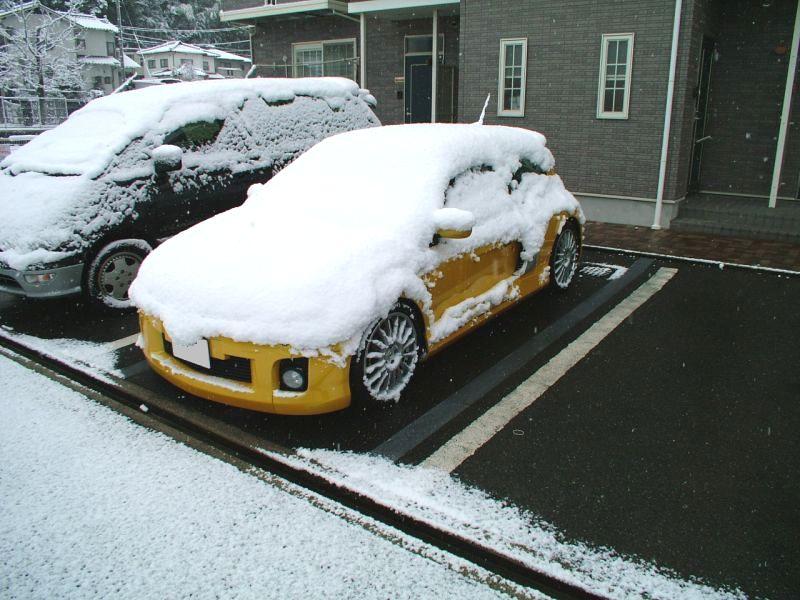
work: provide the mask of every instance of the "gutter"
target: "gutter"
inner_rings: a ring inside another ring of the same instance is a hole
[[[680,28],[682,0],[676,0],[674,16],[671,53],[665,114],[660,163],[659,168],[658,188],[656,198],[656,204],[652,229],[656,230],[661,229],[661,224],[666,173],[666,169],[669,147],[669,139],[671,128],[671,121],[673,106],[676,67]]]

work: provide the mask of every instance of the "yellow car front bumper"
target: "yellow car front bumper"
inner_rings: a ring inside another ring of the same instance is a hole
[[[308,390],[301,392],[280,391],[279,362],[284,359],[299,358],[288,346],[269,346],[238,342],[225,338],[208,339],[209,352],[213,362],[211,369],[207,370],[177,358],[167,351],[169,337],[159,320],[140,313],[140,327],[143,338],[143,350],[148,363],[159,375],[186,392],[212,401],[257,411],[289,415],[310,415],[327,413],[343,409],[350,405],[349,366],[339,367],[326,360],[310,357],[308,367]],[[250,365],[249,382],[246,375],[238,380],[224,376],[225,370],[214,367],[232,359],[240,365]]]

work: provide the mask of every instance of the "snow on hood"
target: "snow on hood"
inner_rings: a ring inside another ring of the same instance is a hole
[[[22,270],[33,264],[44,262],[52,262],[68,256],[68,253],[54,252],[73,232],[74,224],[70,216],[74,211],[74,198],[87,193],[87,187],[91,182],[82,177],[54,177],[36,173],[24,173],[15,177],[0,172],[0,260],[14,269]]]
[[[98,98],[74,113],[63,124],[43,133],[5,158],[0,166],[13,174],[31,171],[60,175],[84,175],[95,178],[104,171],[114,156],[123,150],[132,140],[143,137],[157,138],[193,121],[223,119],[247,99],[260,96],[269,102],[290,101],[299,96],[338,98],[349,95],[358,96],[360,91],[354,82],[341,78],[262,79],[256,78],[190,82],[161,86],[154,86]]]
[[[443,257],[428,245],[436,230],[435,211],[442,207],[450,180],[475,166],[488,165],[509,175],[518,168],[520,155],[528,158],[547,170],[555,164],[542,135],[522,129],[471,125],[403,125],[348,132],[322,141],[264,185],[252,185],[246,204],[199,224],[167,241],[145,260],[129,293],[135,304],[146,313],[161,319],[172,338],[188,344],[201,337],[223,336],[262,344],[286,344],[307,355],[342,343],[341,351],[351,353],[365,328],[403,295],[425,302],[431,297],[419,276],[437,265]],[[541,202],[541,221],[546,222],[555,210],[580,211],[576,199],[563,189],[560,178],[541,176],[560,188],[554,202]],[[468,240],[474,247],[489,242],[476,230]]]

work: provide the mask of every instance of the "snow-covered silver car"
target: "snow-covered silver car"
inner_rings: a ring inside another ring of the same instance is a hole
[[[371,109],[375,99],[350,80],[338,78],[305,78],[204,81],[152,87],[97,99],[72,115],[67,121],[18,149],[0,163],[0,291],[32,297],[55,297],[83,292],[90,300],[120,309],[129,305],[128,288],[148,252],[161,241],[195,223],[242,203],[250,184],[267,181],[276,170],[325,137],[344,131],[381,125]]]

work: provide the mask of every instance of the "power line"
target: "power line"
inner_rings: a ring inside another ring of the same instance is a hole
[[[209,33],[240,32],[245,31],[251,28],[251,26],[210,29],[184,29],[162,28],[149,28],[128,26],[124,29],[146,32],[156,32],[168,34],[190,34]]]

